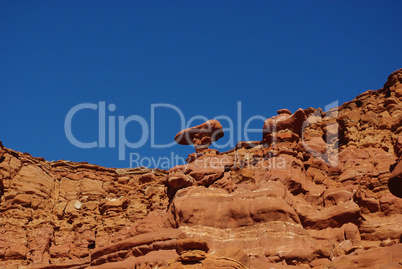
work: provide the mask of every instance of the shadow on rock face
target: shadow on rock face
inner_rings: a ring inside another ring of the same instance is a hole
[[[388,187],[391,193],[396,196],[400,198],[402,198],[402,161],[399,161],[399,162],[392,171],[390,177],[388,181]]]
[[[4,158],[5,159],[3,155],[4,155],[4,147],[1,141],[0,142],[0,163],[3,162]]]
[[[395,179],[390,179],[388,182],[388,187],[391,193],[396,196],[400,198],[402,198],[402,178],[393,178]]]

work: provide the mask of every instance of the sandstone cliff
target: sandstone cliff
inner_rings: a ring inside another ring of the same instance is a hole
[[[195,144],[197,152],[188,157],[188,165],[175,167],[167,171],[152,169],[112,169],[89,164],[64,161],[51,162],[0,146],[0,268],[221,268],[402,268],[402,162],[397,165],[402,155],[402,69],[391,74],[382,89],[366,92],[336,109],[325,112],[315,108],[300,109],[294,113],[284,109],[278,111],[278,115],[265,121],[261,141],[239,142],[235,149],[221,154],[207,147],[223,135],[220,124],[215,122],[213,132],[206,132],[202,125],[202,135],[197,135],[197,129],[185,130],[179,134],[189,133],[192,140],[180,144]]]

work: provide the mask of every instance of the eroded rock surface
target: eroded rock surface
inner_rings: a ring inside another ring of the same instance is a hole
[[[209,120],[199,125],[181,131],[175,136],[175,140],[178,144],[185,145],[194,145],[197,152],[201,152],[208,149],[212,142],[217,141],[224,136],[223,128],[220,122],[216,120]]]
[[[21,268],[92,268],[96,269],[127,268],[167,268],[171,269],[222,268],[402,268],[402,201],[401,197],[402,113],[402,68],[392,73],[382,89],[366,92],[335,109],[325,112],[315,108],[300,109],[293,113],[286,109],[279,110],[277,116],[268,118],[264,125],[262,141],[240,141],[234,149],[223,153],[208,149],[209,145],[223,135],[221,125],[214,121],[182,131],[175,138],[179,144],[195,144],[198,152],[189,157],[188,164],[174,167],[167,171],[152,169],[115,169],[65,161],[50,162],[0,146],[0,268],[14,269]]]

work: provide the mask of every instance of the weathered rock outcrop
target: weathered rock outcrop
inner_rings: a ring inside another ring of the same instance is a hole
[[[282,109],[277,111],[278,115],[268,119],[264,122],[263,131],[263,140],[267,141],[267,143],[271,143],[276,140],[276,133],[283,131],[288,130],[294,133],[300,137],[302,134],[303,125],[306,119],[306,115],[304,110],[300,109],[298,110],[292,115],[290,111],[286,109]]]
[[[166,175],[166,171],[135,168],[136,169],[111,169],[85,163],[76,163],[64,161],[50,162],[4,148],[4,159],[0,166],[0,178],[4,185],[4,193],[1,197],[0,204],[0,268],[6,264],[8,268],[15,268],[19,265],[66,264],[90,257],[92,249],[104,246],[114,242],[147,232],[155,231],[163,227],[163,215],[168,203],[168,198],[164,189],[160,182]],[[152,181],[140,180],[150,172],[153,176]]]
[[[401,193],[402,165],[402,68],[391,74],[381,90],[368,91],[335,109],[325,112],[320,109],[299,109],[293,114],[287,109],[278,110],[278,115],[265,121],[262,141],[239,142],[235,148],[223,153],[208,149],[210,144],[223,136],[222,126],[215,120],[179,132],[175,139],[179,144],[195,144],[197,153],[188,157],[188,164],[174,167],[168,171],[141,168],[127,169],[115,169],[65,161],[50,162],[0,146],[0,268],[39,268],[43,269],[80,268],[108,269],[115,268],[167,268],[171,269],[218,268],[398,268],[402,267],[402,204]]]
[[[217,141],[224,136],[223,128],[219,121],[215,120],[209,120],[199,125],[181,131],[175,136],[175,140],[178,144],[185,145],[194,145],[197,152],[200,152],[207,149],[213,143],[211,142]]]

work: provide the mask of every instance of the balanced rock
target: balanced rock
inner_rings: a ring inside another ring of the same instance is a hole
[[[194,127],[188,128],[179,132],[175,137],[175,141],[179,144],[184,145],[194,145],[197,152],[203,151],[209,147],[213,142],[218,140],[224,136],[223,128],[219,121],[215,120],[209,120],[199,125]]]

